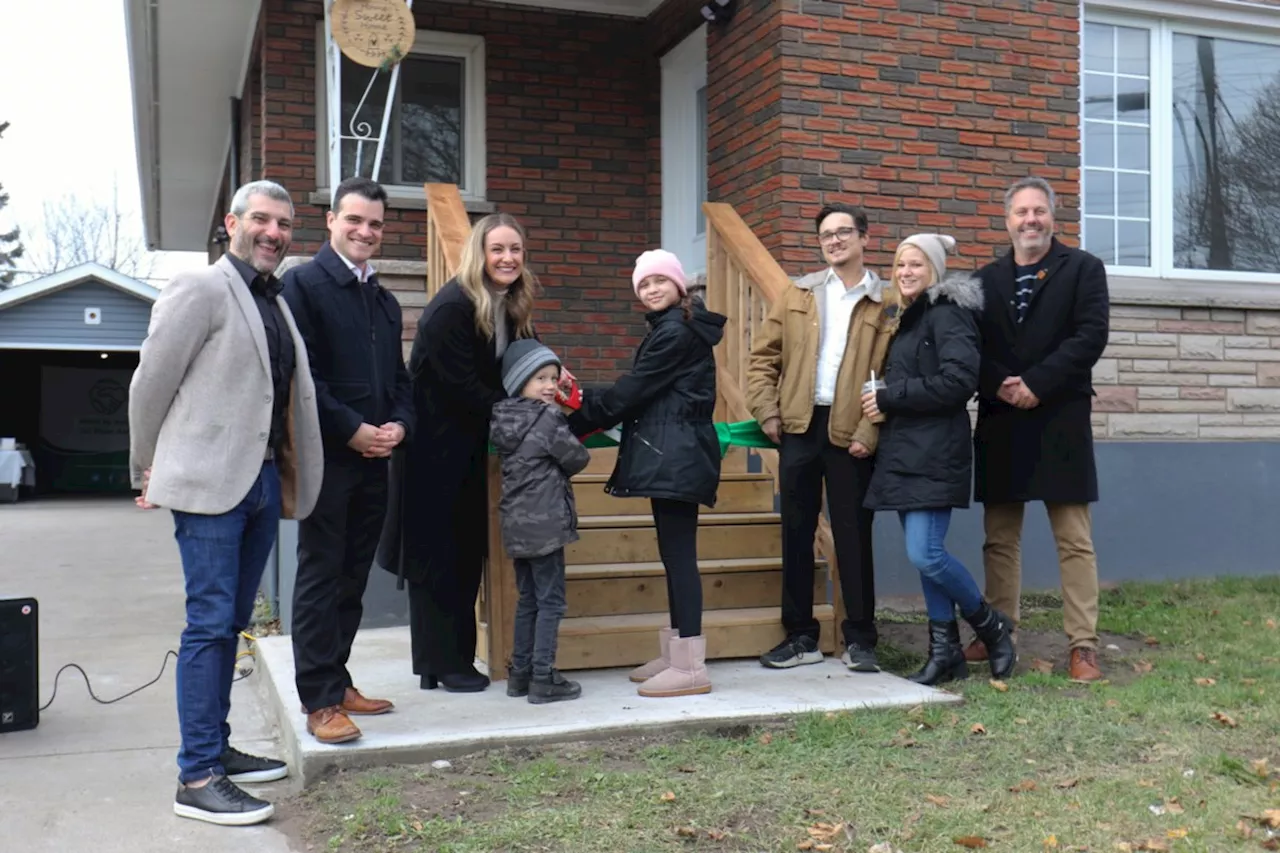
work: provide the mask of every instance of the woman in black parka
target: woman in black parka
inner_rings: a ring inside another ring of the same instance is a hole
[[[865,505],[872,510],[897,510],[904,530],[908,558],[920,572],[929,621],[930,655],[923,668],[909,678],[919,683],[932,685],[968,676],[956,618],[956,608],[987,647],[994,678],[1010,676],[1016,661],[1007,618],[987,605],[968,569],[944,549],[952,509],[968,507],[972,464],[970,421],[966,406],[977,390],[980,358],[978,315],[984,302],[980,281],[965,275],[944,278],[947,251],[956,245],[949,235],[916,234],[901,242],[894,259],[894,281],[901,300],[897,331],[885,358],[884,387],[863,396],[863,410],[871,418],[886,417],[880,429],[876,462]]]
[[[424,690],[441,685],[453,692],[484,691],[490,680],[473,667],[477,640],[474,608],[487,547],[487,447],[491,409],[505,394],[501,381],[500,360],[509,342],[534,336],[531,317],[537,280],[525,264],[525,232],[509,213],[485,216],[473,226],[457,273],[427,305],[420,319],[409,362],[417,424],[413,440],[393,469],[392,502],[377,561],[408,579],[413,666]]]
[[[716,397],[716,371],[712,348],[721,340],[726,317],[710,312],[688,295],[683,268],[675,255],[659,249],[642,253],[632,274],[633,288],[645,308],[649,332],[639,346],[632,368],[605,392],[585,392],[582,407],[570,417],[570,425],[578,436],[622,423],[622,434],[615,468],[605,490],[618,497],[650,497],[660,553],[666,575],[671,628],[659,632],[659,657],[631,672],[631,681],[640,682],[639,695],[654,697],[678,696],[709,692],[711,685],[705,665],[705,640],[701,633],[702,589],[697,563],[698,504],[714,507],[720,474],[720,447],[712,419]]]

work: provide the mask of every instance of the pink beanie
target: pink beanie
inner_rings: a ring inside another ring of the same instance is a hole
[[[674,282],[682,296],[687,294],[685,275],[680,261],[674,254],[662,249],[648,250],[641,254],[637,260],[632,276],[633,287],[638,297],[638,289],[641,282],[650,275],[663,275]]]

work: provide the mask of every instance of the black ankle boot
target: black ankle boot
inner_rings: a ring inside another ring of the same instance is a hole
[[[932,686],[955,680],[967,678],[968,670],[960,640],[958,624],[955,620],[944,622],[929,620],[929,657],[920,671],[908,677],[910,681],[928,686]]]
[[[509,697],[524,697],[528,695],[532,677],[530,669],[518,670],[509,668],[507,681],[506,694]]]
[[[542,704],[554,702],[571,700],[581,697],[581,686],[576,682],[565,679],[557,670],[553,669],[547,678],[535,676],[530,681],[528,692],[528,702],[532,704]]]
[[[998,679],[1006,678],[1013,674],[1017,660],[1016,651],[1012,641],[1012,623],[1006,616],[983,600],[978,609],[965,617],[979,639],[986,648],[992,677]]]

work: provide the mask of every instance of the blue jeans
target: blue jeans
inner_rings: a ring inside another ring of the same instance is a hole
[[[904,530],[908,559],[920,572],[922,585],[928,616],[931,621],[955,621],[955,607],[959,607],[961,615],[970,615],[980,607],[982,598],[974,579],[966,567],[945,550],[945,540],[951,516],[951,508],[901,511],[899,515]]]
[[[242,503],[223,515],[205,515],[174,511],[175,532],[184,570],[186,599],[186,626],[181,638],[176,677],[181,746],[178,756],[181,782],[186,783],[225,773],[219,758],[228,745],[230,733],[228,718],[239,633],[248,626],[264,567],[277,536],[281,510],[281,487],[275,463],[266,462]]]

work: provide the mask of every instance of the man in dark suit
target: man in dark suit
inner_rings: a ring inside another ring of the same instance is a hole
[[[401,310],[396,298],[381,286],[370,262],[381,244],[387,195],[378,183],[358,176],[339,183],[327,219],[329,239],[312,260],[290,270],[284,277],[285,295],[306,341],[315,382],[325,457],[323,482],[315,511],[300,527],[292,631],[297,687],[310,733],[323,743],[339,743],[357,739],[361,733],[349,716],[383,714],[393,709],[390,701],[364,697],[355,687],[346,666],[363,611],[362,598],[387,507],[388,457],[413,426],[412,389],[403,359]]]
[[[1070,644],[1069,672],[1074,681],[1089,682],[1102,678],[1097,659],[1098,574],[1091,529],[1090,503],[1099,500],[1091,423],[1092,369],[1108,342],[1109,303],[1105,266],[1098,258],[1054,239],[1055,193],[1044,179],[1029,177],[1015,182],[1005,194],[1006,224],[1012,243],[1012,252],[980,270],[985,293],[978,421],[975,436],[975,500],[984,504],[986,594],[992,605],[1018,622],[1021,573],[1020,543],[1025,502],[1044,501],[1057,546],[1064,602],[1064,625]],[[965,651],[969,661],[985,660],[985,648],[977,641]]]

